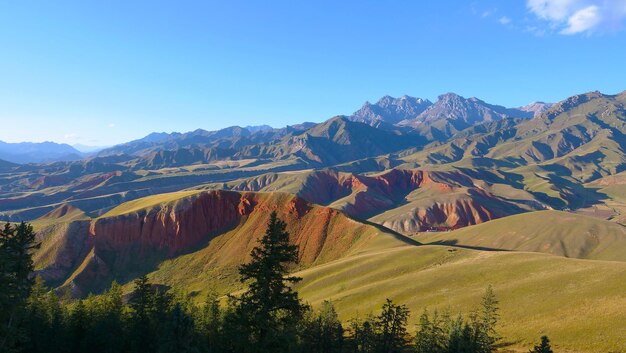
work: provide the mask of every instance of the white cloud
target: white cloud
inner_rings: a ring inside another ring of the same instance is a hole
[[[504,16],[502,17],[497,21],[503,25],[506,25],[511,23],[512,22],[511,18],[507,17],[508,16]]]
[[[578,4],[581,0],[528,0],[527,5],[531,11],[535,13],[538,16],[543,19],[561,21],[566,19],[570,14],[572,8]]]
[[[626,18],[626,0],[526,0],[528,9],[540,19],[548,22],[550,29],[566,35],[585,33],[612,31],[621,29]]]
[[[110,128],[114,128],[116,125],[113,123],[109,123],[108,126]]]
[[[568,18],[568,26],[561,31],[562,34],[574,34],[587,31],[593,28],[598,25],[601,21],[601,17],[597,6],[589,6],[578,11]]]

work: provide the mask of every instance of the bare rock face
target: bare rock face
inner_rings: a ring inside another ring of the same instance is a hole
[[[507,215],[497,210],[488,208],[476,201],[469,199],[464,199],[451,202],[435,203],[429,207],[416,209],[411,213],[399,218],[383,222],[384,226],[404,234],[412,234],[417,232],[434,230],[439,231],[451,230],[471,225],[478,224]]]
[[[416,117],[433,104],[426,99],[411,97],[406,95],[399,98],[395,98],[388,96],[382,97],[379,101],[374,104],[367,102],[357,111],[349,117],[350,120],[365,123],[375,127],[380,122],[394,124],[407,119],[411,119]]]
[[[519,110],[533,113],[533,116],[536,117],[540,115],[544,112],[551,108],[554,104],[552,103],[538,102],[534,102],[519,108]]]
[[[497,197],[477,186],[472,178],[460,171],[427,171],[412,169],[394,169],[378,175],[363,175],[326,170],[313,172],[288,180],[281,179],[278,174],[272,174],[259,178],[254,178],[229,185],[234,190],[279,190],[286,185],[299,196],[310,202],[331,207],[342,211],[357,219],[367,219],[401,233],[408,234],[431,229],[451,229],[476,224],[523,211],[520,207],[531,209],[542,209],[541,205],[537,206],[522,206]],[[228,187],[222,183],[219,187]]]
[[[293,243],[299,246],[299,266],[304,267],[312,264],[337,259],[358,246],[360,240],[367,239],[380,233],[376,228],[354,221],[338,210],[314,205],[296,196],[280,193],[260,193],[215,190],[195,193],[172,201],[148,204],[145,208],[135,208],[127,212],[113,213],[91,221],[71,222],[73,231],[48,228],[49,238],[46,252],[39,256],[40,273],[57,285],[71,288],[75,296],[83,296],[91,292],[98,292],[108,287],[113,279],[124,282],[144,273],[155,270],[163,261],[187,254],[198,257],[199,261],[215,268],[234,268],[249,260],[249,254],[263,235],[271,212],[276,211],[281,219],[285,221]]]
[[[162,252],[167,256],[175,256],[217,233],[237,224],[241,217],[249,213],[254,203],[250,196],[242,196],[238,193],[218,191],[213,191],[180,200],[175,203],[162,205],[132,213],[97,219],[91,223],[90,235],[94,237],[97,251],[115,251],[118,259],[137,260],[156,251]]]

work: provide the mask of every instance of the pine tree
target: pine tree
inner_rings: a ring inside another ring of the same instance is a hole
[[[546,337],[545,335],[541,337],[541,341],[539,345],[534,346],[534,347],[531,351],[530,349],[530,353],[553,353],[553,352],[550,345],[550,341],[547,336]]]
[[[113,281],[109,289],[98,301],[99,311],[96,317],[91,318],[97,320],[94,324],[92,337],[94,341],[92,349],[99,349],[100,352],[107,353],[111,353],[123,351],[125,339],[124,320],[124,306],[122,296],[122,288],[117,282]]]
[[[373,319],[369,318],[363,321],[357,318],[351,320],[348,329],[349,333],[347,345],[348,349],[347,351],[351,353],[372,353],[375,351],[376,337],[372,323]]]
[[[39,246],[35,242],[35,234],[32,227],[23,222],[15,226],[8,223],[0,231],[0,352],[6,352],[11,351],[22,335],[18,335],[20,317],[24,312],[33,282],[31,275],[33,268],[31,252]]]
[[[260,245],[254,248],[251,253],[252,261],[240,267],[239,271],[241,281],[250,283],[248,289],[239,299],[238,310],[242,317],[248,320],[250,347],[257,352],[287,352],[295,342],[295,329],[302,316],[304,307],[301,303],[297,293],[287,284],[294,284],[302,279],[288,275],[288,264],[298,261],[298,250],[297,246],[289,244],[289,235],[286,231],[286,224],[277,218],[276,212],[272,212],[266,232],[260,241]]]
[[[130,319],[131,352],[154,352],[156,345],[156,335],[154,334],[151,319],[151,311],[153,307],[153,293],[151,285],[146,276],[141,276],[134,281],[135,286],[130,303],[131,312]]]
[[[194,323],[193,319],[183,308],[183,304],[179,303],[175,303],[166,320],[165,330],[161,334],[161,340],[158,348],[158,352],[179,352],[181,353],[193,351],[195,341]]]
[[[70,315],[68,327],[70,336],[70,342],[72,342],[71,348],[71,352],[76,353],[82,352],[86,344],[84,342],[87,336],[88,315],[88,311],[85,304],[83,300],[79,300],[73,309]]]
[[[46,288],[43,280],[40,276],[36,276],[28,301],[24,317],[22,321],[22,327],[24,330],[24,335],[29,339],[22,341],[22,351],[33,352],[45,352],[48,344],[47,339],[47,334],[49,331],[49,322],[46,310],[46,293],[48,289]]]
[[[217,295],[214,291],[210,291],[201,310],[197,310],[196,324],[201,337],[204,337],[205,344],[209,352],[216,352],[218,351],[220,332],[220,328],[222,325],[222,315]]]
[[[420,317],[419,325],[419,329],[416,335],[415,343],[416,353],[432,353],[433,345],[432,325],[426,308]]]
[[[310,312],[304,323],[302,338],[301,351],[304,353],[337,353],[341,352],[343,344],[343,335],[344,331],[333,304],[329,301],[324,301],[321,306],[320,310],[314,313]]]
[[[66,327],[66,322],[69,315],[66,307],[62,306],[59,298],[53,290],[47,293],[45,306],[47,318],[48,318],[48,329],[46,333],[46,341],[45,339],[47,349],[41,352],[51,353],[54,352],[67,352],[68,342],[69,341],[68,334]]]
[[[393,353],[404,352],[407,348],[409,343],[407,328],[407,323],[409,315],[409,311],[405,305],[396,305],[388,298],[383,306],[381,314],[375,319],[375,326],[377,338],[376,349],[376,353]]]
[[[481,306],[480,328],[478,335],[478,343],[480,351],[484,353],[490,353],[496,350],[495,346],[500,338],[496,330],[497,323],[499,318],[498,309],[498,301],[491,285],[489,285],[486,290],[483,296]]]

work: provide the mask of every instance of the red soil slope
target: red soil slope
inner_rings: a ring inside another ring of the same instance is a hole
[[[93,220],[86,234],[71,236],[78,242],[82,242],[90,251],[81,251],[83,258],[80,264],[61,261],[52,254],[48,256],[48,265],[38,265],[44,274],[48,274],[50,279],[58,281],[62,272],[66,275],[65,285],[71,285],[76,295],[84,295],[91,291],[98,291],[106,287],[112,279],[129,280],[138,274],[154,270],[162,261],[186,254],[200,253],[206,257],[202,262],[214,266],[235,266],[247,261],[249,253],[263,234],[271,211],[277,211],[280,218],[286,221],[292,242],[299,246],[300,267],[336,259],[356,250],[368,241],[385,233],[373,226],[360,223],[347,217],[341,211],[311,204],[295,196],[279,193],[243,193],[228,191],[206,191],[196,193],[167,202],[154,204],[125,213],[106,216]],[[47,242],[70,238],[52,233]],[[61,241],[60,247],[69,247],[68,241]],[[74,227],[75,231],[86,231],[80,227]],[[59,269],[53,272],[49,264]],[[383,235],[394,238],[390,232]],[[61,251],[57,253],[77,253],[66,251]],[[53,245],[45,248],[58,248]]]
[[[330,170],[312,172],[294,177],[294,174],[272,174],[225,184],[209,185],[209,188],[222,188],[253,191],[264,190],[279,191],[288,190],[309,201],[339,209],[358,219],[369,219],[399,232],[407,234],[432,229],[452,229],[481,223],[492,219],[526,211],[543,208],[539,202],[520,203],[492,193],[488,184],[484,182],[476,182],[468,176],[459,171],[431,171],[394,169],[382,174],[371,176],[338,172]]]

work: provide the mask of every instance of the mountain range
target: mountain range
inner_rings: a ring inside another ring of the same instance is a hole
[[[35,256],[36,271],[52,286],[80,297],[103,291],[115,279],[128,287],[134,278],[147,273],[154,283],[185,290],[196,297],[214,288],[224,295],[241,289],[236,272],[262,234],[271,210],[287,221],[291,241],[299,246],[299,263],[291,269],[305,279],[297,288],[312,305],[332,297],[341,317],[351,317],[388,296],[411,304],[465,311],[488,283],[503,289],[503,333],[520,344],[531,341],[545,324],[564,350],[583,352],[619,351],[625,328],[613,326],[602,335],[603,319],[615,323],[626,319],[626,247],[626,91],[615,96],[589,91],[552,104],[537,102],[524,107],[507,108],[451,93],[441,95],[435,102],[413,97],[384,97],[375,103],[366,103],[351,116],[337,116],[320,123],[306,123],[284,127],[231,127],[216,131],[197,130],[185,133],[153,133],[141,139],[107,148],[87,157],[52,159],[26,163],[13,157],[0,161],[0,218],[9,221],[31,221],[42,246]],[[548,305],[528,294],[531,287],[543,289]],[[451,288],[449,283],[463,283],[463,290]],[[589,333],[582,338],[573,331]],[[584,315],[585,324],[575,320]]]

